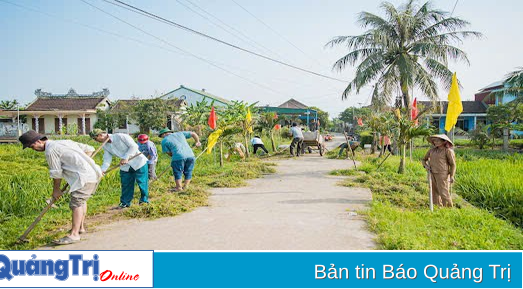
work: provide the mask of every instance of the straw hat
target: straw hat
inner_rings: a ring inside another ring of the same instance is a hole
[[[436,138],[438,138],[448,142],[452,145],[450,146],[454,146],[453,142],[449,139],[447,135],[443,134],[436,134],[438,135],[433,135],[428,138],[428,141],[431,143],[433,143],[433,139]]]

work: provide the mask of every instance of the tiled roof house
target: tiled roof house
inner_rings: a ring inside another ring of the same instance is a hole
[[[23,112],[28,118],[29,128],[44,134],[58,134],[61,132],[71,132],[73,127],[76,127],[78,134],[86,134],[90,132],[97,120],[96,113],[97,109],[108,110],[111,104],[107,98],[110,92],[107,88],[99,92],[95,92],[91,94],[78,94],[72,87],[67,94],[52,94],[38,89],[34,92],[37,97]]]

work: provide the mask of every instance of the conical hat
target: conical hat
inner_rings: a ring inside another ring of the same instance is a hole
[[[433,135],[428,138],[428,141],[432,143],[432,139],[434,138],[438,138],[444,140],[448,142],[453,146],[454,146],[453,142],[449,139],[447,135],[443,134],[436,134],[438,135]]]

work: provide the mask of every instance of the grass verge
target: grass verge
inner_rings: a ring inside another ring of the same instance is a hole
[[[0,250],[22,250],[33,249],[49,243],[53,240],[64,235],[70,227],[71,212],[68,206],[69,194],[65,195],[56,203],[57,207],[46,214],[30,234],[28,243],[16,244],[17,240],[45,206],[45,200],[51,196],[52,186],[44,154],[27,149],[22,150],[20,145],[0,145],[0,231]],[[87,223],[90,230],[97,225],[125,218],[145,218],[150,219],[177,215],[207,204],[210,187],[236,187],[244,185],[246,179],[256,178],[275,171],[274,164],[260,161],[255,156],[244,162],[239,161],[237,157],[233,157],[233,161],[225,163],[223,167],[219,166],[218,157],[214,154],[204,154],[197,160],[191,186],[185,193],[169,193],[168,189],[174,186],[172,174],[170,170],[160,179],[150,186],[150,205],[139,207],[137,197],[133,201],[133,206],[123,211],[115,211],[109,209],[118,204],[120,195],[120,181],[118,172],[112,172],[104,177],[95,195],[89,199]],[[157,174],[169,168],[170,160],[164,154],[157,165]],[[98,147],[99,145],[86,138],[77,140]],[[101,155],[97,155],[96,162],[101,164]],[[135,196],[140,197],[137,189]]]
[[[362,162],[357,171],[345,170],[331,172],[332,174],[350,176],[340,184],[347,186],[367,187],[371,189],[373,196],[371,209],[365,213],[369,227],[377,236],[378,249],[397,250],[455,250],[459,249],[474,250],[521,250],[523,246],[523,233],[509,222],[497,218],[487,210],[477,208],[469,204],[459,196],[452,195],[457,208],[450,209],[444,208],[435,208],[434,212],[430,212],[428,205],[428,186],[426,180],[426,172],[418,162],[411,162],[407,160],[406,173],[402,175],[396,173],[400,158],[392,155],[378,170],[377,167],[382,160],[371,156],[358,155],[358,159]]]

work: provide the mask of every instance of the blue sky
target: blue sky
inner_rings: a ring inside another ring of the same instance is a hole
[[[354,94],[346,101],[340,100],[345,84],[300,72],[256,57],[168,25],[157,22],[99,0],[85,0],[168,42],[168,44],[141,32],[101,12],[79,0],[6,0],[40,11],[34,12],[0,1],[0,99],[16,99],[26,104],[35,98],[34,90],[38,88],[54,93],[65,93],[72,87],[79,93],[89,93],[109,87],[111,100],[159,95],[184,85],[196,89],[205,88],[208,92],[227,98],[272,105],[277,105],[292,97],[310,106],[318,106],[335,116],[347,107],[369,103],[369,89],[362,90],[359,95]],[[340,73],[331,71],[332,64],[346,52],[343,48],[329,49],[323,47],[335,35],[358,35],[364,31],[356,23],[357,14],[363,10],[379,14],[379,4],[383,1],[299,0],[272,1],[234,0],[278,32],[270,30],[230,0],[213,1],[203,0],[126,0],[131,4],[207,34],[295,65],[349,81],[353,76],[353,69],[349,68]],[[462,85],[462,100],[472,100],[475,92],[523,65],[522,40],[519,32],[523,26],[523,1],[514,0],[486,1],[459,0],[454,15],[471,22],[469,29],[482,32],[484,37],[478,40],[468,40],[460,47],[468,53],[472,65],[450,63],[450,68],[457,72]],[[252,40],[238,39],[185,7],[180,2],[229,29],[191,4],[195,4]],[[437,8],[450,12],[456,0],[438,0],[433,2]],[[208,60],[233,74],[178,51],[171,44]],[[442,90],[439,96],[445,100],[447,92]],[[95,29],[100,29],[123,37],[118,37]],[[389,1],[397,5],[404,1]],[[127,38],[139,39],[140,43]]]

